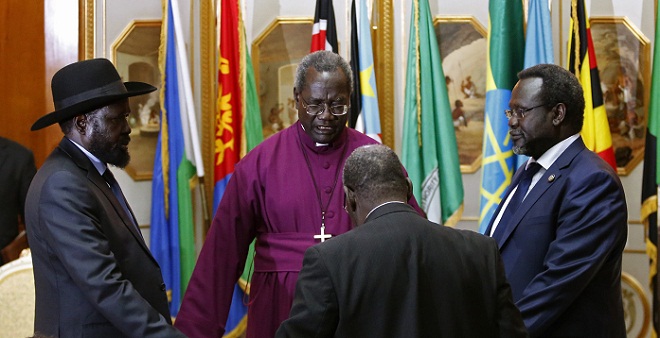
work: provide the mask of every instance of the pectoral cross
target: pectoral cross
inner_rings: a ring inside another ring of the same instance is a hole
[[[330,234],[326,234],[325,231],[325,212],[322,212],[322,222],[319,235],[314,235],[313,237],[316,239],[320,239],[321,242],[323,242],[327,239],[331,238],[333,236]]]
[[[333,236],[330,234],[325,234],[325,226],[322,226],[320,229],[320,234],[318,235],[314,235],[315,240],[316,239],[320,239],[321,242],[323,242],[327,239],[331,238]]]

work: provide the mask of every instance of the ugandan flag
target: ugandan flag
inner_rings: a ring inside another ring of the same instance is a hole
[[[576,75],[583,87],[585,100],[584,123],[581,133],[586,147],[595,152],[616,170],[616,165],[606,110],[605,109],[591,33],[586,11],[584,0],[573,0],[571,8],[571,19],[569,31],[568,64],[568,70]]]
[[[646,248],[650,263],[649,276],[650,288],[652,292],[652,298],[653,328],[652,337],[657,337],[658,328],[660,328],[660,295],[657,288],[658,282],[658,258],[657,254],[658,232],[657,212],[658,206],[658,187],[660,183],[657,161],[660,156],[657,145],[657,137],[660,133],[660,44],[655,43],[654,48],[654,56],[651,89],[646,138],[641,203],[641,219],[647,230]],[[660,38],[660,25],[656,19],[655,41]],[[656,6],[658,11],[656,18],[660,17],[660,7]]]

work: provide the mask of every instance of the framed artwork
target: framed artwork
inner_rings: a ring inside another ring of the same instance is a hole
[[[139,81],[148,83],[159,88],[161,83],[158,62],[158,52],[160,43],[161,17],[162,12],[161,1],[155,0],[136,2],[128,0],[79,0],[81,29],[79,39],[79,51],[80,59],[88,59],[101,57],[110,59],[116,67],[123,81]],[[124,171],[135,181],[151,180],[158,133],[160,128],[159,119],[160,106],[159,101],[159,90],[150,94],[129,98],[131,113],[129,120],[132,129],[129,149],[131,160]],[[129,6],[133,16],[127,16],[125,10]]]
[[[460,163],[462,173],[473,173],[478,169],[481,163],[484,120],[484,114],[486,83],[487,32],[475,18],[470,16],[462,17],[451,16],[447,17],[435,17],[434,26],[447,87],[456,136]]]
[[[606,109],[618,171],[619,175],[628,175],[643,160],[644,152],[645,132],[647,124],[648,97],[650,92],[650,41],[626,18],[591,17],[590,22],[591,30],[599,73],[604,104]]]
[[[161,20],[134,20],[126,27],[124,31],[112,45],[113,62],[124,81],[138,81],[148,83],[160,89],[161,83],[161,76],[159,70],[158,58],[160,41],[161,25]],[[160,127],[160,109],[159,90],[148,94],[129,98],[129,105],[131,110],[129,121],[132,129],[129,150],[131,154],[131,161],[124,170],[135,180],[151,180],[153,173],[153,166]]]
[[[304,56],[308,54],[311,46],[311,35],[313,23],[313,18],[305,18],[287,19],[277,18],[252,42],[252,58],[256,84],[258,88],[263,134],[265,138],[293,124],[297,119],[297,112],[293,95],[295,72],[298,64]]]
[[[638,280],[628,273],[622,271],[622,297],[624,309],[624,318],[628,337],[647,337],[648,328],[650,327],[651,313],[651,309],[648,301],[649,297]]]

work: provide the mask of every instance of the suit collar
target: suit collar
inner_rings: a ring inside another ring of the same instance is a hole
[[[530,191],[516,212],[511,220],[511,224],[507,226],[498,244],[500,248],[506,243],[511,234],[519,224],[522,219],[530,209],[552,185],[560,181],[564,170],[568,167],[578,154],[586,149],[585,145],[580,137],[571,144],[566,149],[546,171],[537,183]],[[514,176],[512,183],[509,187],[502,201],[506,200],[512,189],[520,179],[521,173],[519,169]],[[502,204],[496,210],[494,215],[487,229],[491,229],[495,218],[500,212]]]
[[[411,212],[417,214],[413,207],[405,203],[388,203],[375,208],[365,220],[364,225],[384,215],[395,212]]]
[[[123,208],[115,196],[108,184],[99,172],[87,155],[68,139],[65,137],[60,141],[59,148],[69,156],[76,165],[86,172],[86,178],[90,181],[104,194],[115,210],[119,217],[126,227],[133,235],[147,253],[153,258],[142,236],[131,218],[135,219],[133,215],[127,215]]]

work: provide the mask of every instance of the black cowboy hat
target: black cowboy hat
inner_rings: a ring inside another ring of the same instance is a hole
[[[67,65],[54,74],[51,85],[55,111],[41,117],[32,125],[31,130],[35,131],[59,122],[65,121],[78,115],[84,114],[122,99],[152,92],[158,89],[146,83],[140,82],[123,82],[114,66],[109,60],[100,58],[81,61]]]

